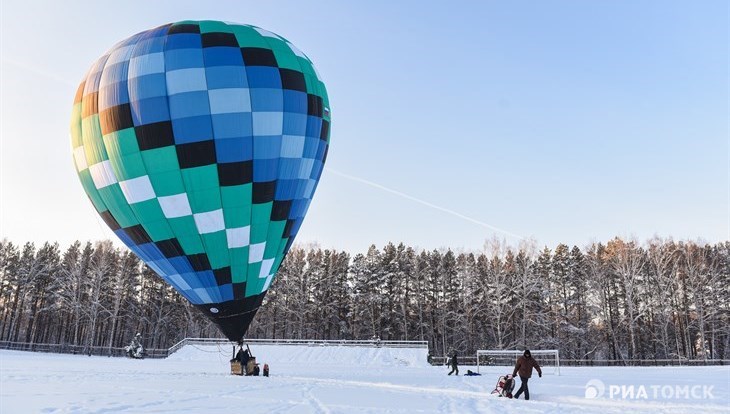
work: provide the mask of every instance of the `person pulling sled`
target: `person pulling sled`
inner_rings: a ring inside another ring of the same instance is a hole
[[[532,374],[533,367],[538,373],[540,378],[542,375],[541,368],[535,359],[531,357],[531,353],[529,349],[524,351],[524,354],[518,358],[513,373],[513,377],[519,373],[519,375],[521,382],[521,386],[513,397],[517,400],[524,391],[525,396],[525,400],[529,400],[529,396],[528,381]]]

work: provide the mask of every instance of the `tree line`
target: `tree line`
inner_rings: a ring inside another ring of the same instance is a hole
[[[641,242],[616,238],[605,243],[594,243],[582,249],[563,244],[538,250],[532,241],[513,248],[498,240],[489,240],[481,252],[456,252],[450,249],[419,251],[406,245],[389,243],[382,248],[371,246],[366,253],[355,254],[312,246],[295,246],[284,261],[248,334],[249,338],[426,340],[434,356],[453,350],[472,355],[478,349],[559,349],[561,359],[614,360],[630,364],[632,360],[661,359],[730,359],[730,241],[714,244],[658,239]],[[57,243],[16,245],[4,239],[0,244],[0,340],[113,348],[126,345],[136,332],[141,333],[147,348],[165,348],[186,337],[220,337],[218,329],[128,250],[115,248],[110,241],[74,243],[62,252]]]

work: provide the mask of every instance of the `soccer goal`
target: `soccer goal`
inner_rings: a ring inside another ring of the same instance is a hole
[[[477,350],[477,373],[481,370],[490,371],[498,371],[503,374],[513,370],[518,357],[523,355],[524,351],[520,350]],[[558,350],[531,350],[531,355],[539,364],[544,374],[549,374],[560,375],[560,363]]]

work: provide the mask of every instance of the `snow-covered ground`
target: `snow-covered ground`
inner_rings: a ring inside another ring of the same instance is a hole
[[[447,376],[447,368],[427,365],[425,349],[282,346],[257,345],[252,349],[260,363],[267,362],[271,368],[271,378],[229,376],[231,348],[214,346],[187,346],[165,360],[142,360],[4,351],[0,351],[0,413],[246,413],[544,413],[730,413],[730,367],[590,368],[563,367],[560,376],[548,375],[530,380],[531,400],[510,400],[489,395],[501,370],[494,368],[484,376],[462,376],[470,367],[460,367],[461,376]]]

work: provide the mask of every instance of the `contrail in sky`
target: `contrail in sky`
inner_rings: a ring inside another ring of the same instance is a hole
[[[390,193],[426,206],[449,214],[491,230],[496,231],[520,240],[524,240],[524,237],[473,218],[467,216],[453,210],[442,207],[429,202],[390,188],[384,186],[380,184],[367,180],[347,174],[341,172],[328,167],[324,167],[329,171],[334,174]]]

